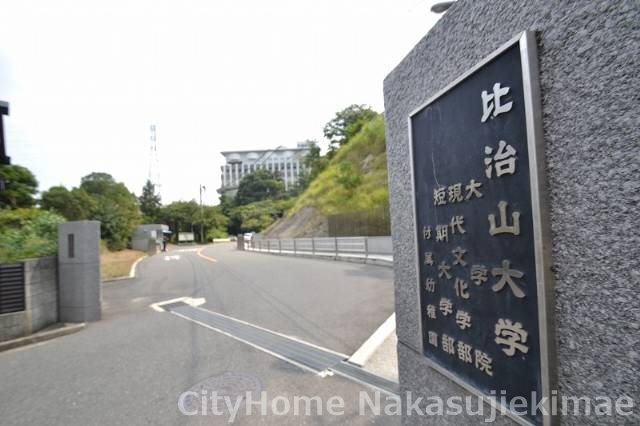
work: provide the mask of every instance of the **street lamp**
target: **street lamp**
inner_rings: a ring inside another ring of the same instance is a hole
[[[200,203],[200,239],[202,244],[204,242],[203,227],[203,211],[202,194],[206,189],[207,188],[203,185],[199,185]]]
[[[430,10],[434,13],[438,14],[446,12],[455,2],[456,1],[443,1],[445,2],[440,2],[433,5],[432,6]]]

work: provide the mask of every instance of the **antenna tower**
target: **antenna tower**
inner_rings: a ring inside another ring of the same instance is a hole
[[[159,196],[160,192],[160,171],[158,155],[156,133],[156,125],[150,125],[150,144],[149,167],[149,172],[148,179],[154,184],[156,192]]]

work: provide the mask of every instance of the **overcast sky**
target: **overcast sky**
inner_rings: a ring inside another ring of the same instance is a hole
[[[108,172],[138,195],[149,174],[150,124],[156,124],[162,202],[197,199],[200,183],[207,187],[203,202],[217,205],[221,165],[225,162],[219,151],[275,148],[280,145],[291,146],[306,139],[317,139],[326,147],[321,130],[337,111],[355,102],[383,111],[382,80],[441,17],[429,12],[432,0],[347,0],[237,1],[227,0],[185,1],[150,1],[112,0],[106,1],[0,0],[0,100],[10,101],[10,116],[4,118],[8,154],[14,163],[30,168],[40,182],[40,191],[55,185],[78,186],[82,177],[94,171]]]

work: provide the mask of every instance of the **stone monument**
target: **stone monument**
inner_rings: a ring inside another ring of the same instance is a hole
[[[101,290],[100,267],[100,221],[76,221],[59,224],[58,241],[59,305],[59,321],[64,322],[81,322],[96,321],[101,319]]]
[[[636,226],[640,191],[639,99],[640,41],[640,2],[458,1],[385,80],[384,91],[393,239],[400,386],[406,406],[408,392],[415,398],[447,398],[477,398],[475,412],[451,410],[422,416],[403,413],[403,424],[477,424],[491,419],[491,408],[498,411],[496,424],[637,424],[640,420],[634,400],[640,393],[640,356],[638,352],[640,303],[636,293],[640,279],[640,237]]]

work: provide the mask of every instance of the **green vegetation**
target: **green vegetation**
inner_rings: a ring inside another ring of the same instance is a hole
[[[236,205],[240,206],[265,200],[281,198],[284,194],[284,184],[281,177],[278,172],[264,169],[260,169],[243,177],[239,184],[235,201]]]
[[[389,208],[384,127],[384,117],[378,114],[374,118],[363,124],[359,131],[347,140],[336,153],[327,166],[311,183],[308,188],[297,200],[292,209],[288,213],[288,217],[307,207],[313,207],[319,210],[324,215],[370,210],[374,208]]]
[[[280,218],[293,206],[295,199],[292,198],[279,200],[266,200],[249,204],[238,206],[230,210],[229,215],[230,220],[229,224],[230,234],[231,235],[247,232],[259,232],[267,228]]]
[[[40,205],[43,210],[49,210],[57,212],[66,218],[71,221],[82,220],[86,220],[91,218],[95,212],[97,208],[96,202],[87,192],[80,188],[74,188],[70,191],[63,186],[55,186],[42,193]]]
[[[0,180],[5,183],[5,188],[0,193],[0,208],[4,209],[6,208],[13,209],[25,207],[32,207],[35,203],[34,195],[37,193],[38,182],[32,173],[27,169],[18,165],[0,165]]]
[[[261,169],[243,177],[239,184],[237,196],[233,199],[224,196],[220,197],[220,210],[229,218],[228,227],[229,236],[246,232],[259,232],[267,228],[282,216],[294,204],[294,199],[290,198],[292,194],[284,192],[284,182],[278,172]]]
[[[227,237],[227,227],[229,220],[225,214],[223,214],[221,206],[203,206],[202,210],[195,199],[187,202],[183,201],[174,202],[161,208],[159,214],[160,222],[169,225],[173,233],[173,238],[177,239],[177,232],[195,232],[198,236],[197,241],[200,240],[199,232],[201,223],[207,240],[215,238]]]
[[[111,175],[104,173],[91,173],[81,179],[80,187],[96,201],[96,208],[92,219],[101,221],[101,238],[107,240],[107,246],[112,250],[121,250],[126,248],[134,227],[139,221],[139,212],[136,198],[126,187],[123,183],[116,182]]]
[[[354,104],[336,113],[335,117],[325,125],[323,131],[324,135],[329,141],[329,148],[328,157],[332,159],[338,149],[349,142],[352,138],[356,136],[367,123],[376,118],[379,114],[366,106]]]
[[[66,221],[63,217],[55,213],[32,208],[22,208],[11,210],[0,210],[0,263],[11,263],[21,259],[54,255],[57,253],[57,241],[58,225]]]
[[[142,190],[142,195],[138,199],[140,210],[143,216],[142,220],[143,223],[152,224],[159,222],[161,209],[161,196],[155,193],[155,185],[149,180],[147,180]]]

